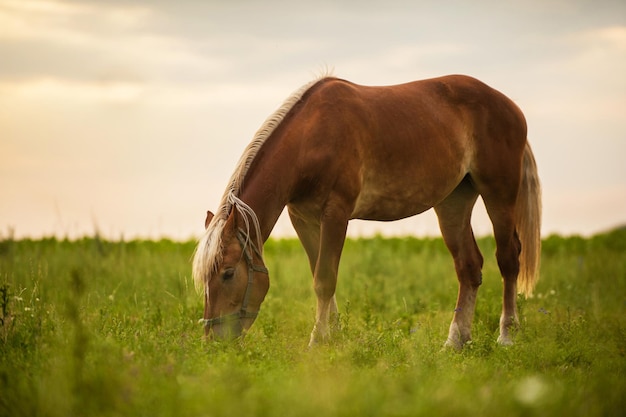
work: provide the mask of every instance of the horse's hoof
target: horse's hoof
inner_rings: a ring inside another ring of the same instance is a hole
[[[497,343],[502,346],[511,346],[515,344],[510,336],[504,336],[500,335],[497,340]]]
[[[462,351],[463,345],[460,341],[451,339],[447,339],[447,340],[444,344],[444,349],[451,349],[457,352],[458,352]]]

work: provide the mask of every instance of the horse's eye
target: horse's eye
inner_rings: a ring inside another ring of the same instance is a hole
[[[223,273],[222,277],[224,281],[227,281],[233,278],[235,273],[235,269],[233,268],[227,268]]]

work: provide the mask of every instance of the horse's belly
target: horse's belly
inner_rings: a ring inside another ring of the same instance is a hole
[[[448,196],[465,176],[465,172],[460,169],[451,175],[446,174],[413,176],[409,175],[385,178],[381,176],[368,178],[363,183],[352,214],[352,218],[356,219],[386,221],[398,220],[421,213],[437,205]]]
[[[365,190],[359,196],[351,217],[355,219],[369,220],[388,221],[397,220],[415,215],[423,212],[433,207],[435,203],[429,202],[427,198],[419,193],[410,193],[406,192],[400,193],[374,192]]]

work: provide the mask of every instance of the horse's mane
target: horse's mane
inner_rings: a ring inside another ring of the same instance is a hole
[[[195,285],[198,291],[205,287],[206,280],[210,274],[215,272],[221,263],[223,246],[222,235],[226,222],[233,208],[239,212],[245,223],[246,235],[250,234],[250,218],[255,229],[258,240],[257,248],[262,251],[262,239],[258,219],[253,210],[238,197],[246,174],[253,161],[262,146],[292,109],[311,88],[329,75],[325,74],[301,87],[288,98],[283,103],[274,113],[267,118],[243,152],[230,179],[222,197],[218,209],[197,245],[193,261],[193,274]],[[208,287],[204,290],[208,292]]]

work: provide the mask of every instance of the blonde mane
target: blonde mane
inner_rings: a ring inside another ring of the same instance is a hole
[[[207,280],[210,274],[216,271],[222,260],[222,250],[223,246],[222,235],[226,222],[233,208],[238,210],[245,222],[246,234],[249,235],[250,225],[248,218],[252,221],[258,239],[257,248],[262,251],[262,240],[258,218],[252,209],[238,197],[246,174],[254,159],[262,146],[280,124],[293,107],[300,101],[306,92],[320,81],[329,75],[325,74],[306,84],[296,91],[270,116],[264,122],[244,151],[238,162],[221,199],[217,212],[199,241],[195,251],[193,262],[193,276],[197,291],[208,291]]]

